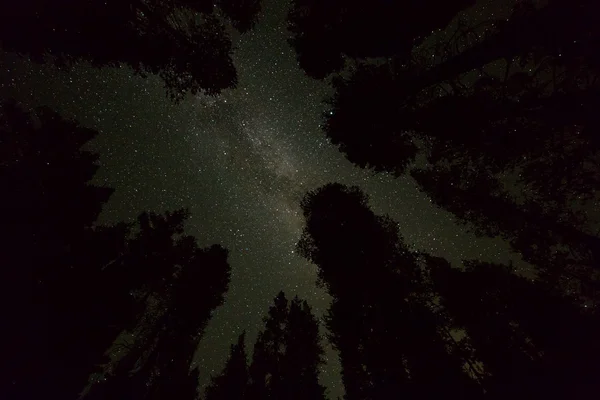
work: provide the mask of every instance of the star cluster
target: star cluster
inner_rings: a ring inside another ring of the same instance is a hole
[[[502,262],[514,257],[501,240],[477,239],[455,224],[451,215],[436,208],[409,177],[394,178],[385,174],[376,175],[353,166],[326,139],[320,128],[321,116],[327,107],[321,101],[331,92],[327,84],[307,78],[297,64],[293,50],[286,42],[285,19],[287,2],[266,0],[261,21],[253,31],[236,38],[235,61],[239,76],[239,86],[216,97],[198,95],[178,104],[170,103],[158,78],[134,76],[127,68],[98,70],[81,65],[68,72],[57,71],[53,67],[35,65],[12,55],[2,55],[5,67],[0,73],[2,97],[12,96],[29,106],[46,105],[100,132],[92,147],[100,156],[101,167],[95,181],[117,189],[100,217],[103,223],[135,218],[142,210],[161,212],[187,206],[192,213],[185,232],[197,237],[200,245],[220,243],[229,249],[232,278],[226,301],[214,314],[196,358],[200,368],[202,385],[222,368],[230,345],[244,329],[249,343],[253,343],[269,305],[280,289],[290,297],[297,295],[309,302],[317,315],[322,316],[330,300],[324,291],[315,285],[316,268],[293,252],[304,225],[298,204],[305,192],[332,181],[359,186],[371,196],[371,206],[376,213],[387,213],[397,221],[405,241],[415,248],[446,257],[453,262],[473,258]],[[334,399],[342,393],[336,354],[329,348],[321,379]]]

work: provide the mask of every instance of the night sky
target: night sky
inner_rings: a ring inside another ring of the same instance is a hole
[[[318,126],[327,106],[321,102],[330,92],[327,83],[306,78],[295,62],[295,53],[286,41],[285,17],[288,5],[286,1],[264,0],[261,22],[249,34],[235,36],[235,61],[239,76],[238,89],[225,91],[220,97],[195,96],[179,104],[170,103],[159,79],[135,77],[127,68],[95,70],[82,65],[68,73],[56,71],[53,67],[34,65],[10,55],[3,55],[0,76],[2,97],[13,96],[28,106],[48,105],[64,115],[101,132],[90,147],[100,154],[101,167],[95,181],[116,189],[99,220],[104,223],[131,220],[144,210],[159,212],[188,206],[193,215],[186,225],[186,233],[196,236],[201,246],[219,242],[229,249],[232,278],[225,304],[215,312],[198,353],[202,384],[206,383],[210,374],[220,372],[232,342],[246,328],[249,351],[270,304],[280,289],[290,298],[296,295],[308,301],[317,315],[321,316],[331,300],[322,289],[315,287],[316,268],[293,252],[304,223],[298,204],[305,192],[332,181],[359,186],[371,196],[371,206],[376,213],[387,213],[398,221],[405,240],[415,248],[448,258],[452,262],[472,258],[501,262],[514,258],[506,244],[499,240],[477,239],[455,224],[451,215],[434,207],[409,177],[395,179],[385,174],[376,175],[353,166],[326,139]],[[334,398],[342,393],[336,355],[328,347],[328,365],[323,369],[322,380]],[[499,12],[498,1],[495,10],[484,9],[486,13]]]

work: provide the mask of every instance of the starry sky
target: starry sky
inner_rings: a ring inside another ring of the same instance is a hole
[[[432,205],[410,177],[393,178],[386,174],[376,174],[354,167],[326,139],[320,128],[321,116],[328,108],[322,101],[330,92],[327,83],[307,78],[296,63],[294,50],[286,43],[285,17],[288,5],[285,1],[263,0],[263,17],[254,30],[244,35],[234,35],[236,65],[239,77],[239,86],[216,97],[194,96],[179,104],[170,103],[158,78],[134,76],[128,68],[97,70],[81,65],[68,72],[60,72],[49,66],[34,65],[13,55],[1,55],[0,82],[1,97],[15,97],[28,106],[48,105],[64,115],[101,132],[89,147],[99,153],[101,166],[95,178],[96,182],[116,189],[100,218],[102,224],[133,219],[144,210],[159,212],[186,207],[193,213],[186,226],[186,233],[196,236],[201,246],[219,242],[229,249],[232,278],[225,304],[215,312],[196,357],[203,385],[222,368],[231,344],[245,328],[250,351],[269,306],[280,289],[290,298],[297,295],[308,301],[317,315],[321,316],[329,305],[330,297],[315,285],[316,268],[293,252],[304,223],[298,204],[305,192],[332,181],[359,186],[371,196],[371,206],[376,213],[387,213],[397,221],[406,242],[415,248],[448,258],[452,262],[473,258],[501,262],[516,258],[500,239],[477,239],[453,222],[452,216]],[[328,361],[320,376],[332,399],[342,394],[337,356],[326,343]],[[498,2],[481,1],[475,14],[499,12]]]

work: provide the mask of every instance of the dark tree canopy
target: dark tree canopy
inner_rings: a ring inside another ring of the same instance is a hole
[[[299,253],[318,267],[318,281],[333,299],[324,319],[331,344],[339,353],[346,400],[429,399],[571,399],[599,392],[600,352],[600,223],[590,216],[600,200],[599,75],[600,16],[596,0],[517,1],[509,18],[474,24],[459,20],[443,39],[429,37],[475,1],[390,1],[293,0],[287,23],[299,64],[310,77],[322,79],[336,72],[323,127],[326,135],[354,165],[398,176],[407,172],[436,205],[450,212],[475,235],[502,238],[534,269],[525,274],[508,266],[471,259],[454,268],[445,259],[412,250],[403,240],[398,222],[370,210],[368,196],[357,187],[331,183],[307,193],[300,203],[306,223],[297,247]],[[223,304],[231,273],[227,250],[218,245],[200,249],[195,238],[184,233],[187,209],[161,213],[142,212],[135,222],[103,226],[95,222],[114,190],[90,183],[99,167],[98,155],[82,149],[98,134],[43,107],[27,111],[13,101],[0,104],[0,205],[3,215],[0,231],[0,299],[3,305],[3,360],[0,399],[61,399],[198,400],[198,371],[192,359],[214,311]],[[173,101],[195,93],[217,94],[237,84],[227,23],[241,33],[252,29],[261,13],[260,0],[26,0],[0,5],[0,44],[2,50],[67,69],[80,61],[96,67],[129,67],[139,75],[158,74]],[[205,400],[326,400],[326,389],[318,380],[324,358],[319,322],[306,301],[279,293],[270,307],[248,365],[244,331],[232,347],[222,372],[213,377],[205,392]]]
[[[319,368],[323,363],[323,350],[320,342],[319,325],[307,303],[296,297],[289,303],[284,293],[280,291],[269,311],[268,316],[264,318],[265,329],[259,333],[254,347],[251,365],[247,366],[244,340],[245,334],[240,335],[237,345],[232,345],[229,357],[222,372],[213,378],[205,393],[205,400],[247,400],[281,399],[290,400],[326,400],[325,389],[318,381]]]
[[[288,399],[293,400],[326,399],[324,387],[318,383],[318,375],[320,366],[324,363],[319,331],[319,325],[307,303],[296,297],[289,303],[284,293],[280,292],[274,300],[274,304],[270,307],[268,315],[265,319],[265,329],[259,334],[254,347],[252,361],[249,369],[250,377],[246,398],[250,400],[269,399]]]
[[[110,290],[113,275],[101,272],[104,266],[119,255],[131,228],[126,224],[102,227],[94,226],[94,222],[113,189],[93,185],[89,183],[98,167],[96,154],[82,150],[82,146],[96,135],[95,131],[81,127],[74,121],[65,120],[48,108],[40,108],[28,113],[14,102],[5,102],[0,111],[0,206],[3,211],[1,230],[1,293],[4,315],[4,373],[0,381],[2,398],[34,398],[38,395],[52,393],[60,397],[73,397],[83,387],[92,368],[129,318],[128,291]]]
[[[343,68],[344,64],[344,57],[359,59],[379,57],[393,57],[405,62],[409,59],[412,47],[433,31],[445,27],[457,12],[475,3],[475,0],[461,0],[457,1],[417,0],[403,1],[375,0],[370,2],[333,0],[324,1],[314,0],[294,0],[288,18],[288,28],[291,34],[289,41],[296,51],[299,64],[309,76],[320,79]]]
[[[261,4],[260,0],[217,0],[215,3],[238,31],[245,32],[253,28],[257,21],[261,10]],[[208,3],[212,3],[209,0]]]
[[[171,239],[171,247],[142,260],[140,264],[152,267],[157,260],[164,272],[154,286],[146,286],[148,291],[142,294],[147,304],[145,311],[132,331],[134,338],[123,357],[107,364],[103,379],[92,385],[86,398],[96,399],[113,398],[122,393],[131,393],[134,398],[151,399],[175,398],[191,400],[197,398],[197,372],[190,371],[193,356],[214,309],[221,305],[229,282],[230,269],[227,259],[227,250],[217,245],[204,249],[198,248],[194,237],[184,236]],[[153,216],[155,221],[162,221],[164,225],[148,228],[157,231],[155,236],[167,237],[171,214],[165,218]]]
[[[80,126],[75,122],[62,119],[59,115],[48,108],[40,108],[29,114],[13,102],[7,102],[2,105],[0,119],[1,149],[2,187],[7,189],[2,197],[3,210],[14,210],[5,214],[4,225],[16,231],[14,235],[15,245],[35,241],[50,243],[48,239],[50,235],[72,240],[81,235],[83,229],[90,227],[96,219],[103,205],[108,199],[114,190],[88,184],[98,168],[97,155],[81,149],[84,144],[93,139],[97,132]],[[48,225],[53,225],[54,229],[51,233],[43,228]],[[30,236],[30,240],[24,240],[22,235]],[[7,235],[4,240],[11,240]]]
[[[350,188],[339,184],[329,184],[307,194],[302,203],[306,224],[299,246],[300,253],[317,264],[320,277],[333,298],[326,320],[331,342],[339,351],[347,399],[378,399],[402,397],[437,398],[444,395],[462,398],[489,398],[494,399],[542,397],[564,399],[596,392],[598,388],[596,359],[600,350],[597,339],[600,327],[597,309],[591,301],[567,294],[554,282],[520,276],[514,268],[475,260],[465,261],[463,269],[452,268],[446,260],[421,253],[409,252],[397,231],[398,224],[388,218],[378,217],[368,207],[367,196],[355,187]],[[528,218],[538,218],[534,215],[520,214],[521,221],[507,221],[506,224],[528,224]],[[533,241],[547,233],[530,231]],[[490,207],[504,209],[491,200]],[[539,252],[544,251],[545,244],[540,241]],[[559,236],[566,231],[555,228]]]
[[[524,260],[535,266],[545,281],[559,286],[569,293],[576,293],[595,302],[600,289],[598,285],[600,250],[600,238],[594,233],[585,228],[585,214],[577,213],[561,206],[555,207],[551,204],[541,205],[531,199],[517,204],[494,177],[476,172],[466,180],[459,165],[448,168],[439,167],[413,171],[412,175],[436,204],[450,211],[475,234],[505,238],[513,249],[521,254]]]
[[[349,161],[363,168],[369,168],[377,172],[387,171],[400,176],[414,160],[418,152],[414,139],[405,129],[410,123],[408,116],[400,112],[396,101],[399,87],[390,77],[389,67],[361,66],[349,79],[334,79],[333,84],[336,91],[334,97],[328,101],[332,109],[324,115],[326,121],[323,128],[332,144],[336,145]],[[405,125],[400,127],[400,120]]]
[[[204,399],[207,400],[222,400],[237,399],[241,400],[245,398],[246,387],[248,383],[248,371],[247,358],[245,348],[245,332],[239,336],[237,344],[231,346],[230,354],[227,360],[224,368],[220,375],[213,377],[211,383],[206,389]]]
[[[319,383],[319,371],[324,362],[324,353],[321,342],[321,336],[319,332],[319,324],[307,302],[295,297],[291,302],[286,324],[286,346],[282,369],[283,378],[281,388],[276,398],[283,398],[299,400],[306,399],[313,399],[322,400],[326,399],[325,387]]]
[[[77,62],[88,62],[97,67],[125,65],[142,75],[150,73],[159,75],[164,82],[168,93],[174,100],[180,100],[188,93],[204,92],[217,95],[222,89],[236,87],[237,77],[231,56],[232,45],[220,15],[229,20],[238,29],[244,32],[253,26],[260,11],[260,4],[257,0],[236,2],[231,0],[187,0],[183,1],[163,0],[96,0],[84,2],[71,0],[48,1],[44,0],[26,0],[21,2],[4,3],[0,7],[0,41],[4,50],[24,55],[37,62],[50,60],[60,67],[68,67]]]
[[[503,237],[547,278],[569,290],[580,290],[587,297],[596,290],[599,266],[598,246],[600,222],[587,218],[598,199],[600,180],[600,144],[596,134],[600,121],[595,112],[599,104],[599,60],[596,50],[600,35],[595,3],[590,0],[555,0],[540,6],[528,1],[518,2],[509,19],[478,24],[458,23],[456,30],[445,42],[415,48],[410,62],[360,63],[350,75],[333,79],[335,93],[329,101],[331,108],[325,115],[324,132],[348,159],[359,166],[398,175],[406,171],[422,152],[430,166],[412,173],[421,187],[440,207],[444,207],[481,234]]]
[[[135,224],[121,223],[114,226],[100,226],[94,222],[113,190],[89,184],[97,168],[97,155],[81,149],[97,133],[64,119],[46,107],[28,113],[12,101],[2,105],[0,116],[0,186],[3,192],[0,205],[5,213],[2,228],[2,298],[5,324],[4,373],[0,381],[2,397],[20,399],[45,397],[75,399],[87,384],[91,373],[97,372],[106,352],[122,332],[133,332],[133,343],[120,345],[130,350],[117,362],[109,362],[103,378],[103,385],[92,385],[91,396],[130,393],[138,398],[165,398],[175,394],[182,399],[196,398],[197,380],[190,372],[191,359],[213,310],[221,304],[229,281],[229,269],[226,250],[217,245],[204,249],[198,248],[194,237],[183,234],[183,225],[189,214],[186,209],[160,214],[142,213]]]
[[[593,113],[598,101],[598,57],[594,49],[600,35],[591,0],[579,0],[573,4],[558,0],[540,9],[527,6],[528,2],[521,2],[507,21],[494,21],[491,32],[479,35],[479,39],[468,45],[463,44],[465,35],[476,34],[475,28],[459,24],[458,30],[444,46],[421,49],[436,61],[420,61],[416,54],[413,64],[404,66],[391,63],[380,66],[369,64],[362,65],[347,79],[338,78],[331,112],[327,114],[326,132],[354,162],[360,165],[381,165],[382,169],[394,171],[412,160],[415,154],[398,151],[397,166],[393,165],[393,158],[371,150],[372,136],[380,137],[391,146],[398,142],[411,142],[404,137],[409,133],[435,141],[438,146],[434,160],[444,156],[452,160],[466,151],[472,156],[485,157],[486,163],[500,167],[512,166],[526,158],[541,158],[540,149],[547,151],[546,141],[554,143],[561,134],[565,143],[578,139],[569,150],[578,162],[590,154],[581,152],[581,146],[598,146],[594,132],[598,122]],[[486,65],[503,61],[505,67],[501,75],[490,73]]]
[[[524,158],[538,160],[534,169],[544,168],[542,177],[558,173],[560,178],[576,181],[567,185],[571,189],[578,183],[587,193],[598,182],[587,162],[598,156],[590,153],[590,147],[598,150],[598,140],[594,134],[598,121],[593,112],[598,103],[598,63],[594,45],[600,37],[600,31],[591,11],[593,1],[579,0],[576,7],[558,0],[539,10],[522,7],[516,9],[508,21],[495,21],[495,29],[470,46],[454,44],[465,35],[474,33],[460,25],[457,33],[440,49],[429,47],[422,51],[437,61],[415,62],[405,68],[396,64],[362,65],[348,78],[338,80],[325,127],[326,133],[352,161],[359,165],[393,172],[402,171],[414,158],[414,152],[402,151],[412,145],[412,137],[434,142],[432,162],[443,158],[451,160],[467,155],[497,169],[511,167],[522,163]],[[573,172],[568,177],[557,164],[561,159],[551,156],[556,149],[549,146],[558,142],[567,149],[574,162]],[[492,74],[486,66],[493,62],[505,64],[502,74]],[[404,144],[395,157],[386,152],[386,144],[393,149],[399,142]],[[378,147],[373,144],[374,138],[380,138]]]
[[[594,310],[585,310],[578,306],[576,300],[565,295],[548,285],[517,275],[512,267],[475,261],[466,261],[464,271],[451,267],[444,259],[428,258],[435,289],[441,297],[441,303],[451,315],[455,328],[464,329],[468,336],[474,359],[483,364],[482,383],[488,393],[494,398],[519,398],[544,397],[562,399],[582,396],[598,391],[596,359],[600,350],[597,339],[599,326]]]
[[[377,216],[369,209],[366,196],[356,187],[349,188],[339,184],[329,184],[307,194],[301,204],[306,220],[306,226],[298,246],[301,254],[318,265],[320,277],[333,299],[327,320],[331,343],[339,350],[347,399],[381,399],[401,396],[431,398],[454,392],[460,398],[476,398],[480,393],[477,384],[464,372],[462,360],[449,346],[450,337],[439,330],[439,316],[432,311],[425,287],[425,282],[415,257],[407,248],[398,232],[398,224],[389,218]]]

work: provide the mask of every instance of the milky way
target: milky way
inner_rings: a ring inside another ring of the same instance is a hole
[[[36,66],[11,56],[3,56],[5,68],[0,73],[3,96],[14,96],[29,106],[47,104],[101,133],[91,146],[100,156],[101,166],[95,180],[117,189],[100,217],[103,223],[131,219],[144,210],[159,212],[188,206],[193,216],[186,226],[186,232],[197,237],[200,244],[221,243],[229,249],[232,279],[225,305],[215,312],[196,358],[200,367],[202,384],[221,369],[231,344],[245,328],[249,345],[253,341],[274,296],[283,289],[290,298],[297,294],[308,301],[319,316],[327,309],[330,299],[315,283],[317,269],[293,252],[303,225],[298,203],[305,192],[332,181],[361,186],[371,197],[371,207],[378,213],[388,213],[399,222],[401,232],[409,245],[458,261],[466,257],[505,262],[511,257],[506,244],[498,240],[477,240],[454,223],[450,215],[435,208],[408,177],[396,179],[384,174],[376,175],[352,166],[326,139],[320,128],[321,116],[328,108],[321,101],[330,91],[326,83],[311,80],[298,68],[293,50],[286,43],[285,22],[286,2],[269,0],[264,3],[264,16],[255,30],[236,39],[235,63],[239,73],[238,89],[226,91],[219,97],[196,96],[176,105],[169,102],[158,79],[134,77],[127,68],[96,70],[81,66],[68,73],[57,72],[53,68]],[[323,383],[329,388],[331,399],[342,393],[335,353],[328,349],[329,361],[322,374]]]

